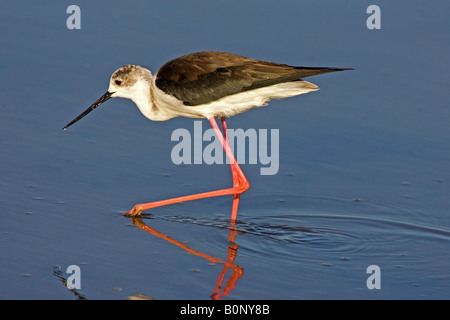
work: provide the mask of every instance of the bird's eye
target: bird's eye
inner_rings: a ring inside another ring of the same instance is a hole
[[[119,80],[115,80],[115,83],[120,86],[122,83],[123,82]]]

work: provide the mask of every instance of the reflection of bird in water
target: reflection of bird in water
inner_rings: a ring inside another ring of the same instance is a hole
[[[226,261],[211,256],[197,251],[178,241],[150,227],[141,220],[143,219],[139,216],[137,217],[131,217],[131,222],[140,229],[165,240],[185,250],[189,253],[202,257],[214,263],[219,263],[223,264],[223,268],[216,282],[216,287],[210,297],[214,300],[220,300],[222,296],[227,296],[231,290],[235,288],[237,282],[244,274],[243,268],[233,263],[237,255],[238,245],[234,242],[237,232],[234,227],[230,229],[230,232],[228,238],[231,243],[228,248],[227,259]],[[231,268],[232,274],[226,284],[226,286],[222,288],[223,281],[226,274]]]
[[[151,120],[162,121],[180,116],[192,118],[205,118],[209,120],[230,161],[233,179],[233,188],[213,191],[154,202],[135,205],[128,214],[139,215],[144,211],[159,206],[191,200],[224,195],[233,195],[232,222],[236,219],[240,195],[249,188],[249,183],[233,155],[227,135],[226,117],[242,113],[256,107],[265,105],[269,100],[290,97],[318,90],[317,86],[301,79],[307,77],[335,71],[350,70],[341,68],[315,67],[297,67],[254,59],[223,52],[208,51],[189,54],[169,61],[152,76],[151,71],[136,65],[127,65],[116,70],[111,77],[108,91],[85,111],[64,127],[66,129],[89,113],[111,97],[121,97],[133,100],[144,115]],[[215,118],[222,118],[223,135],[217,124]]]

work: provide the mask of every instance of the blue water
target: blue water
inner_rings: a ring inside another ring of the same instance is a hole
[[[366,25],[368,1],[300,1],[256,2],[239,0],[220,3],[208,1],[171,2],[76,1],[81,10],[81,30],[66,29],[68,3],[19,1],[0,3],[1,52],[0,121],[1,134],[0,225],[0,299],[124,299],[140,297],[170,299],[450,299],[450,142],[448,9],[448,2],[402,1],[376,1],[381,9],[381,30],[368,30]],[[113,99],[65,132],[60,129],[107,91],[110,74],[119,67],[133,62],[155,70],[168,60],[187,53],[203,50],[227,51],[251,57],[295,65],[352,67],[356,70],[330,74],[307,79],[320,87],[321,91],[283,100],[229,119],[228,128],[280,129],[279,173],[275,175],[260,175],[260,165],[242,164],[252,188],[241,196],[236,232],[229,230],[232,196],[201,200],[149,210],[139,221],[121,215],[138,203],[229,187],[232,181],[228,165],[175,165],[171,160],[171,133],[179,127],[193,131],[193,120],[182,118],[153,123],[141,115],[131,100]],[[81,267],[81,289],[69,290],[63,283],[70,275],[65,271],[69,265]],[[372,264],[380,267],[381,289],[368,290],[366,269]]]

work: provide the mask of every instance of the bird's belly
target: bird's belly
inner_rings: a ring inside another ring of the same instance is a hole
[[[280,99],[294,96],[318,90],[318,86],[306,81],[292,81],[252,90],[245,91],[224,97],[206,104],[191,106],[184,105],[180,100],[168,95],[157,89],[155,91],[158,103],[156,106],[158,117],[155,116],[156,112],[151,117],[147,116],[153,120],[167,120],[179,116],[191,118],[209,118],[228,117],[236,115],[257,107],[266,105],[270,99]]]
[[[233,95],[227,96],[215,101],[206,104],[194,106],[184,106],[184,109],[195,110],[195,114],[201,114],[204,118],[217,117],[230,117],[247,111],[253,108],[267,105],[270,99],[280,99],[294,96],[318,90],[318,86],[306,81],[296,81],[292,82],[288,82],[275,85],[242,92]]]

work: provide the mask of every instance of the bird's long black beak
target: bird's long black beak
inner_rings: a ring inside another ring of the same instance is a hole
[[[114,92],[110,92],[108,91],[103,95],[87,109],[77,117],[69,123],[62,129],[65,130],[70,126],[84,117],[89,113],[99,106],[104,102],[111,98],[111,97]]]

